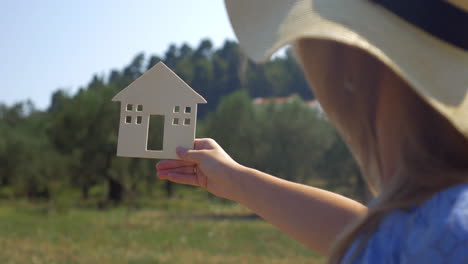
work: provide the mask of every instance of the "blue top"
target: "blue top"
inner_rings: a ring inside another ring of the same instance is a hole
[[[398,263],[406,264],[415,263],[435,264],[450,263],[468,263],[468,184],[461,184],[439,192],[423,204],[409,211],[397,210],[386,216],[370,239],[367,245],[353,262],[353,264]],[[351,255],[359,244],[357,239],[346,253],[342,263],[349,264]]]

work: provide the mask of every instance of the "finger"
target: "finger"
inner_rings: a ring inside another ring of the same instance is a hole
[[[184,184],[188,185],[199,186],[197,178],[193,173],[189,174],[183,173],[177,173],[173,172],[169,173],[166,171],[160,171],[162,172],[158,172],[158,178],[168,180],[177,183]]]
[[[163,170],[157,170],[160,171],[165,171],[165,173],[180,173],[191,174],[195,174],[194,166],[186,166],[182,167],[175,168]]]
[[[177,155],[183,160],[186,161],[195,163],[199,163],[202,159],[206,157],[206,151],[204,150],[191,150],[186,148],[180,147],[179,146],[176,150]]]
[[[156,165],[156,169],[161,170],[163,170],[175,168],[189,166],[193,166],[194,164],[195,163],[191,162],[180,160],[165,160],[158,162]]]
[[[215,141],[213,139],[207,138],[202,138],[200,139],[195,139],[194,144],[194,148],[195,150],[208,149],[214,149],[216,145]]]

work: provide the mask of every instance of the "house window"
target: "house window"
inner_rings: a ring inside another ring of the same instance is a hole
[[[186,114],[191,113],[191,107],[185,107],[185,113],[188,113]]]
[[[133,109],[133,105],[131,104],[127,104],[126,109],[128,111],[132,111]]]
[[[139,104],[140,105],[137,105],[136,111],[138,112],[142,112],[143,110],[143,106]]]
[[[190,118],[185,118],[184,121],[184,125],[190,125]]]
[[[142,116],[137,116],[136,120],[136,124],[142,124]]]
[[[174,118],[173,121],[173,125],[178,125],[179,123],[179,118]]]
[[[132,119],[132,117],[130,116],[126,116],[125,123],[130,124]]]
[[[174,109],[174,113],[179,113],[180,111],[180,106],[175,106]]]

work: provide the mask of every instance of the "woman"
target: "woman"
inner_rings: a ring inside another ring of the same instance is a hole
[[[226,0],[226,6],[241,46],[253,60],[263,61],[284,44],[293,43],[295,52],[309,83],[330,120],[337,128],[355,157],[370,188],[378,196],[369,207],[337,194],[283,180],[236,163],[212,139],[196,139],[194,150],[178,149],[179,161],[162,161],[157,166],[159,178],[202,187],[216,195],[239,202],[249,208],[298,241],[325,255],[330,255],[330,263],[468,263],[468,0],[439,1],[371,0]]]

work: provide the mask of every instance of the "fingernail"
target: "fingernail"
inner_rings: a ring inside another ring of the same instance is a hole
[[[176,150],[177,155],[182,158],[183,157],[185,153],[188,149],[183,147],[177,147]]]

